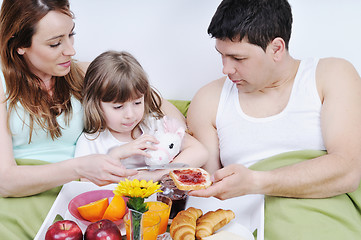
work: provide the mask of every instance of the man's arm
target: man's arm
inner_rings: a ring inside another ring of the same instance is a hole
[[[317,84],[322,103],[321,120],[321,127],[324,141],[328,154],[324,156],[281,169],[270,172],[268,176],[264,178],[263,182],[268,178],[275,187],[269,186],[266,190],[265,194],[295,197],[307,197],[314,198],[335,196],[343,193],[355,191],[359,185],[361,176],[361,79],[351,64],[342,59],[328,58],[320,60],[316,73]],[[285,179],[280,178],[284,175]]]
[[[214,196],[223,199],[255,193],[277,196],[308,198],[320,198],[329,197],[356,190],[359,185],[361,176],[361,79],[350,63],[340,59],[322,59],[319,64],[316,75],[320,96],[322,101],[321,126],[325,144],[328,154],[320,157],[270,171],[252,171],[240,165],[230,165],[216,172],[214,176],[216,183],[206,190],[202,190],[190,193],[196,196]]]
[[[209,153],[209,157],[203,168],[212,173],[221,168],[219,153],[219,146],[217,133],[215,123],[219,100],[221,91],[225,78],[223,78],[212,82],[200,89],[192,100],[187,114],[187,121],[191,134],[203,144],[207,149]]]

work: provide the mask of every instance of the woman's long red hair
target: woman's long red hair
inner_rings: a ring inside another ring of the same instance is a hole
[[[31,140],[35,123],[42,127],[53,139],[57,138],[61,136],[61,127],[57,121],[57,117],[63,112],[65,121],[68,125],[72,112],[71,97],[73,96],[81,101],[81,92],[83,84],[83,78],[84,74],[76,63],[72,62],[70,72],[65,76],[59,77],[55,77],[54,91],[52,95],[43,89],[41,80],[31,72],[22,55],[17,54],[17,49],[30,47],[32,43],[32,37],[36,30],[37,23],[50,11],[58,11],[72,17],[73,15],[69,8],[69,0],[3,0],[0,17],[0,45],[1,65],[6,85],[6,92],[8,104],[8,123],[11,112],[16,111],[17,106],[20,104],[28,114],[30,121],[24,124],[28,125],[30,129],[29,143]]]

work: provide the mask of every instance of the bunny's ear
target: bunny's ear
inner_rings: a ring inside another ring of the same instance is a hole
[[[162,119],[158,120],[156,120],[155,123],[153,131],[155,132],[159,132],[164,130],[164,123]]]
[[[165,132],[168,130],[168,120],[167,116],[164,116],[162,122],[163,124],[162,125]]]
[[[181,140],[184,136],[185,134],[185,128],[183,127],[179,127],[176,132],[176,134],[180,136]]]

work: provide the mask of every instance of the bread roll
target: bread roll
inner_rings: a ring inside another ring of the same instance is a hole
[[[196,225],[196,235],[197,239],[201,239],[203,238],[211,235],[216,231],[227,224],[233,219],[235,218],[235,213],[231,210],[227,210],[219,209],[215,211],[210,211],[205,214],[198,219]]]
[[[196,224],[197,219],[203,214],[201,210],[196,208],[191,207],[186,210],[179,212],[173,220],[170,226],[170,234],[173,240],[195,240],[195,236]]]

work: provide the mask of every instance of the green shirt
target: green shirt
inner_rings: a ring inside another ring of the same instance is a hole
[[[14,158],[19,159],[37,159],[50,162],[57,162],[71,158],[73,158],[75,149],[76,142],[83,129],[83,110],[80,101],[73,97],[71,98],[72,110],[72,117],[67,126],[65,123],[64,114],[58,115],[57,120],[61,128],[62,136],[53,140],[51,139],[50,135],[34,122],[34,129],[32,135],[32,142],[28,144],[30,131],[29,124],[29,115],[23,108],[19,103],[16,109],[12,111],[10,118],[10,127],[12,135],[13,148]],[[6,90],[5,81],[1,71],[0,76],[2,80],[4,91]]]

